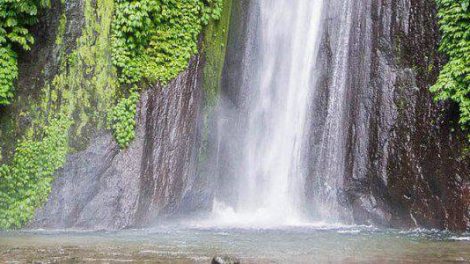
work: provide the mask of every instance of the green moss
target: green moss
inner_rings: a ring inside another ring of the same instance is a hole
[[[85,0],[84,5],[84,15],[85,23],[83,29],[71,28],[81,33],[75,44],[71,44],[69,38],[67,44],[65,38],[71,36],[65,36],[68,19],[64,10],[60,16],[55,40],[52,44],[56,46],[46,48],[58,51],[58,55],[53,57],[45,66],[48,72],[54,72],[56,68],[58,73],[54,76],[43,75],[47,82],[39,87],[27,87],[26,85],[35,86],[41,83],[30,80],[18,82],[25,87],[18,87],[18,92],[11,105],[0,118],[2,132],[10,137],[1,139],[3,146],[12,144],[14,138],[20,138],[26,133],[34,133],[41,130],[47,120],[49,115],[65,107],[75,121],[70,131],[70,145],[72,151],[79,151],[88,145],[89,138],[96,132],[106,128],[106,115],[114,102],[116,86],[116,74],[111,62],[110,31],[114,0]],[[3,151],[9,156],[13,148],[9,146]],[[70,45],[74,45],[74,49],[70,50]],[[28,77],[21,77],[22,81]]]
[[[58,67],[57,74],[50,79],[47,75],[45,84],[39,89],[19,86],[17,95],[8,109],[8,115],[1,115],[2,146],[16,143],[11,139],[20,138],[10,156],[2,160],[0,176],[0,228],[13,228],[23,226],[34,214],[34,210],[47,199],[55,171],[64,164],[67,152],[77,150],[87,145],[89,136],[106,125],[106,114],[114,100],[115,92],[115,71],[112,66],[109,42],[113,4],[113,0],[86,0],[84,5],[85,25],[73,51],[68,51],[65,45],[65,35],[68,19],[65,13],[60,16],[54,50],[58,50],[58,57],[53,59],[46,67]],[[31,90],[39,91],[31,94]],[[2,136],[8,133],[8,138]]]
[[[106,123],[106,113],[112,106],[117,85],[115,80],[116,76],[115,72],[111,65],[111,50],[109,44],[112,15],[114,4],[113,0],[96,0],[98,1],[87,0],[85,3],[85,27],[80,38],[77,41],[78,48],[70,55],[68,74],[67,78],[69,89],[73,94],[74,102],[73,106],[74,110],[74,121],[76,122],[72,132],[78,140],[73,145],[78,147],[87,145],[87,140],[82,140],[88,136],[87,131],[94,130],[98,130],[105,127]]]
[[[205,57],[205,64],[203,74],[203,86],[205,94],[205,102],[203,114],[203,120],[202,143],[198,153],[198,159],[200,164],[204,164],[204,163],[208,156],[209,132],[209,123],[210,115],[217,103],[221,88],[221,81],[224,64],[231,16],[232,0],[224,0],[222,7],[222,14],[219,20],[211,20],[204,31],[204,41],[202,51]]]
[[[206,102],[208,106],[215,106],[220,90],[220,84],[225,58],[227,42],[231,13],[232,0],[224,0],[222,8],[222,14],[219,20],[210,21],[204,32],[204,42],[203,51],[205,54],[205,64],[203,76],[203,85],[206,96]]]
[[[63,36],[65,35],[67,18],[66,17],[65,13],[63,13],[60,18],[59,23],[59,25],[55,44],[58,45],[62,45],[63,43]]]
[[[0,164],[7,162],[11,156],[11,151],[16,143],[15,136],[16,123],[14,119],[7,115],[2,112],[0,106],[0,151],[2,158],[0,161]]]

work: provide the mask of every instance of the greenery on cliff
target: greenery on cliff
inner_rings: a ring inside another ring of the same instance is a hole
[[[52,121],[50,125],[45,129],[41,141],[27,140],[22,141],[17,147],[13,162],[9,165],[0,165],[0,228],[5,228],[20,227],[33,217],[35,209],[43,204],[46,200],[50,191],[55,171],[61,167],[65,161],[66,155],[68,150],[67,145],[67,133],[65,133],[71,125],[71,121],[66,117],[62,117]]]
[[[442,34],[442,39],[440,45],[440,51],[447,55],[448,61],[441,71],[437,83],[430,88],[436,95],[436,100],[451,100],[459,104],[460,112],[460,123],[467,132],[470,128],[470,0],[437,0],[439,23]]]
[[[118,79],[121,87],[126,88],[123,92],[123,98],[109,115],[109,120],[114,136],[121,147],[126,147],[134,137],[136,106],[138,99],[139,83],[145,81],[153,84],[158,82],[163,85],[173,79],[187,67],[191,56],[198,51],[197,47],[198,37],[202,30],[202,27],[208,23],[210,19],[220,19],[222,0],[137,0],[131,1],[117,0],[112,28],[112,53],[113,63],[118,70]]]
[[[39,9],[49,6],[50,0],[4,0],[0,2],[0,105],[9,104],[14,94],[14,82],[18,75],[18,71],[16,53],[14,50],[15,47],[22,48],[26,50],[30,50],[30,45],[34,43],[34,39],[28,29],[29,27],[37,22],[37,14]]]
[[[15,228],[23,226],[32,218],[37,207],[41,206],[48,196],[55,171],[64,165],[67,153],[85,147],[90,134],[102,128],[105,116],[120,147],[126,147],[134,137],[135,117],[140,88],[157,83],[166,84],[187,67],[190,57],[198,52],[198,39],[203,28],[210,21],[220,18],[223,0],[84,0],[83,11],[84,17],[67,17],[65,9],[66,1],[60,1],[60,7],[50,11],[63,10],[58,16],[56,39],[45,48],[54,49],[53,58],[49,58],[45,67],[59,67],[51,77],[41,73],[46,77],[45,82],[27,81],[26,85],[39,84],[36,94],[28,92],[29,87],[21,87],[14,93],[15,80],[19,77],[15,50],[21,49],[29,50],[34,41],[29,29],[36,22],[39,9],[50,7],[49,0],[4,0],[0,4],[0,106],[4,104],[0,124],[0,135],[3,143],[9,142],[13,147],[6,157],[0,156],[0,228]],[[83,28],[67,28],[69,18],[75,23],[83,21]],[[73,40],[71,48],[70,36],[66,36],[66,30],[78,32],[78,38]],[[110,107],[115,98],[119,98],[116,106]],[[0,146],[0,154],[5,146]]]

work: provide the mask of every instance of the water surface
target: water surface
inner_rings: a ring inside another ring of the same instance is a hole
[[[58,262],[63,263],[78,262],[121,263],[126,262],[149,263],[209,263],[214,255],[230,255],[239,257],[243,263],[324,263],[333,262],[354,263],[361,262],[384,263],[398,263],[470,262],[470,234],[456,235],[451,233],[425,230],[404,231],[392,230],[381,230],[369,227],[303,226],[305,227],[287,227],[274,229],[194,227],[183,228],[163,227],[152,229],[119,231],[115,232],[100,232],[35,230],[4,232],[0,232],[0,262]]]

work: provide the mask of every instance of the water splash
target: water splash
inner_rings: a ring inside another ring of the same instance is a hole
[[[229,228],[254,229],[258,230],[267,229],[279,229],[302,228],[320,230],[330,230],[357,227],[359,226],[346,225],[338,222],[315,221],[311,221],[305,218],[299,217],[296,215],[285,214],[281,215],[269,208],[259,208],[254,211],[249,211],[241,212],[236,210],[236,208],[228,206],[221,202],[214,201],[212,213],[209,218],[194,220],[187,220],[182,223],[182,226],[194,228],[206,228],[210,229],[215,228],[220,229]]]

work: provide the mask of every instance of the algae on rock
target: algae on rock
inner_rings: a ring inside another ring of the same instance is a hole
[[[0,228],[13,228],[20,227],[28,222],[34,214],[35,209],[45,201],[50,191],[50,185],[56,170],[64,165],[67,153],[84,148],[92,136],[105,127],[106,113],[113,100],[115,85],[115,72],[112,66],[108,42],[113,4],[113,0],[83,0],[83,10],[78,10],[74,3],[53,1],[51,9],[44,13],[40,25],[55,32],[47,34],[54,40],[47,39],[37,45],[32,53],[23,55],[24,64],[20,64],[24,70],[19,77],[17,91],[11,105],[2,109],[1,118],[2,150],[3,154],[0,176],[0,193],[2,197],[0,207]],[[67,12],[76,12],[83,15],[72,15]],[[76,25],[84,25],[78,29]],[[39,66],[44,68],[38,72]],[[37,31],[44,29],[39,27]]]

